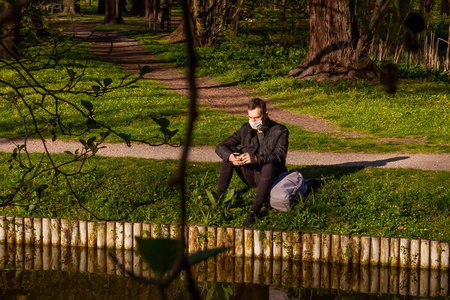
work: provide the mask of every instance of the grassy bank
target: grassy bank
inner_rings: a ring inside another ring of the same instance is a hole
[[[350,167],[331,167],[305,166],[299,168],[306,178],[318,178],[322,185],[314,195],[302,200],[287,213],[278,212],[268,207],[264,208],[254,228],[265,229],[311,231],[363,235],[396,236],[445,240],[450,240],[450,191],[447,187],[450,183],[450,172]],[[1,208],[0,214],[30,216],[94,219],[93,215],[82,208],[80,204],[100,218],[105,219],[167,223],[177,223],[179,214],[178,191],[167,186],[167,182],[176,169],[176,161],[162,161],[127,158],[107,158],[97,157],[93,159],[96,166],[95,171],[73,182],[80,197],[79,201],[69,195],[66,184],[60,179],[58,186],[47,190],[40,205],[31,208]],[[228,195],[215,204],[208,196],[207,191],[215,191],[218,175],[219,163],[190,163],[187,176],[188,188],[188,222],[198,224],[232,226],[240,227],[252,204],[255,194],[255,189],[247,190],[237,177],[233,179]],[[0,186],[9,187],[11,177],[9,172],[19,172],[16,168],[8,171],[7,154],[0,155]]]

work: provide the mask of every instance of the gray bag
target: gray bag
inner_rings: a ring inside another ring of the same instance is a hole
[[[298,171],[284,172],[275,179],[271,189],[270,196],[270,206],[277,210],[286,212],[292,203],[301,196],[304,196],[307,192],[307,188],[306,181]]]

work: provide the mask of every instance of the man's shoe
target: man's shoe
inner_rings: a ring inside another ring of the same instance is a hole
[[[254,212],[252,211],[250,211],[247,216],[242,226],[244,227],[248,227],[253,224],[255,223],[256,216]]]

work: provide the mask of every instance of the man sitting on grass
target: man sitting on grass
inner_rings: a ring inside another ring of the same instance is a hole
[[[252,207],[243,224],[244,228],[254,223],[257,216],[264,202],[268,200],[273,182],[276,177],[287,170],[285,165],[288,146],[288,140],[289,132],[286,127],[269,119],[266,104],[262,99],[254,98],[248,102],[248,112],[249,122],[245,124],[231,136],[217,146],[215,150],[218,155],[223,159],[219,177],[217,193],[219,197],[225,192],[229,185],[233,174],[233,170],[235,170],[243,182],[248,186],[257,188],[256,196]]]

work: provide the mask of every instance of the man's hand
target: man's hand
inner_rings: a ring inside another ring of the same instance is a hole
[[[248,153],[243,153],[245,154],[241,154],[240,159],[245,164],[253,164],[257,162],[257,160],[256,156],[251,155]]]
[[[257,160],[256,156],[253,156],[248,153],[243,153],[245,154],[241,154],[238,158],[233,154],[230,154],[228,160],[233,163],[234,166],[236,166],[248,164],[252,164],[257,162]]]
[[[241,154],[238,159],[234,154],[230,154],[229,158],[228,159],[229,161],[233,163],[234,166],[244,165],[245,163],[241,160],[242,156]]]

